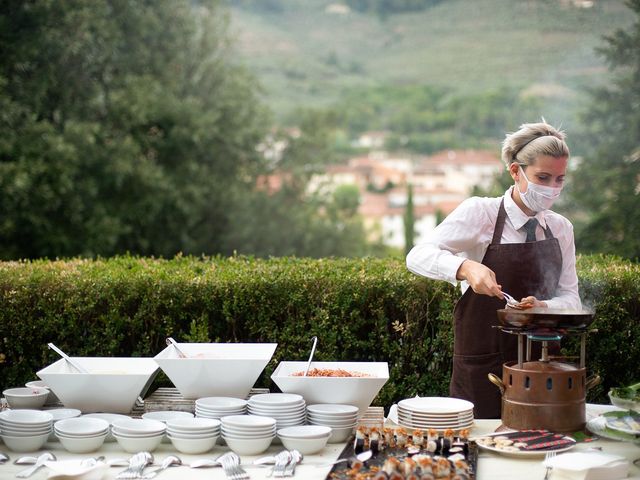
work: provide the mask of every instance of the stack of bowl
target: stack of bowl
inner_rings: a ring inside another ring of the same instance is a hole
[[[0,413],[0,436],[8,448],[15,452],[31,452],[39,450],[45,443],[52,430],[53,418],[51,414],[37,410],[23,409],[25,410],[8,410]]]
[[[54,428],[55,435],[66,450],[72,453],[86,453],[94,451],[101,447],[109,431],[110,426],[109,422],[103,419],[80,417],[78,418],[69,418],[60,420],[55,423]]]
[[[54,431],[55,431],[55,423],[61,420],[78,417],[81,415],[81,411],[77,409],[59,408],[55,408],[46,410],[46,411],[52,415],[53,419]],[[48,441],[55,441],[58,439],[53,432],[49,435]]]
[[[166,429],[166,425],[158,420],[140,419],[130,419],[115,420],[112,427],[112,433],[117,442],[126,452],[133,453],[144,451],[152,451],[156,449],[162,441]]]
[[[273,418],[254,415],[234,415],[221,418],[221,428],[222,436],[231,450],[240,455],[254,455],[259,454],[267,450],[276,434],[276,420]]]
[[[195,411],[196,417],[204,418],[219,419],[225,416],[236,415],[243,415],[246,413],[247,405],[247,401],[242,399],[231,397],[206,397],[195,400]]]
[[[274,418],[277,423],[277,429],[300,425],[304,425],[306,418],[306,404],[304,398],[300,395],[296,394],[278,393],[271,393],[267,394],[260,394],[250,397],[248,404],[248,412],[253,415],[264,416]]]
[[[358,407],[353,405],[333,404],[316,404],[307,406],[307,419],[309,424],[331,427],[332,431],[331,435],[328,441],[330,443],[337,443],[345,441],[351,434],[357,423],[358,411]]]
[[[60,403],[59,399],[56,395],[48,386],[44,381],[40,380],[36,380],[25,383],[25,387],[32,388],[43,388],[48,390],[49,392],[44,405],[54,405]]]
[[[297,450],[304,455],[314,454],[323,449],[327,443],[332,433],[331,427],[312,425],[303,425],[299,426],[289,427],[277,430],[277,435],[286,449],[291,450]]]
[[[91,413],[89,414],[84,414],[83,417],[94,418],[100,418],[105,420],[110,423],[111,428],[116,420],[124,420],[132,418],[126,415],[111,413]],[[115,442],[115,439],[112,434],[111,430],[110,430],[104,442]]]
[[[144,419],[158,420],[166,424],[170,420],[178,418],[192,418],[195,416],[191,412],[181,411],[174,411],[169,410],[165,411],[153,411],[144,413],[141,417]],[[163,440],[164,443],[170,443],[169,438],[165,437]]]
[[[196,418],[175,418],[167,421],[167,435],[173,445],[179,452],[187,454],[201,454],[211,450],[220,436],[221,423],[218,419]]]

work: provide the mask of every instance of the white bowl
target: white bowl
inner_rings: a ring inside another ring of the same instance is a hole
[[[128,453],[136,453],[142,451],[153,451],[161,444],[164,434],[149,437],[135,438],[122,436],[112,433],[119,445]]]
[[[221,418],[221,423],[222,427],[232,427],[248,429],[257,429],[270,427],[274,427],[276,424],[276,419],[269,417],[253,415],[235,415],[231,416],[226,416]]]
[[[160,421],[166,423],[170,420],[178,418],[192,418],[195,416],[192,413],[183,411],[153,411],[142,414],[142,419],[155,420]]]
[[[348,427],[331,427],[332,431],[331,435],[328,440],[328,443],[339,443],[344,442],[354,433],[355,425]]]
[[[49,432],[46,433],[32,436],[18,437],[1,434],[0,435],[6,446],[11,450],[18,453],[33,452],[38,451],[46,442],[49,436]]]
[[[322,438],[326,436],[328,438],[332,431],[331,427],[315,425],[303,425],[285,428],[277,430],[277,434],[279,437],[300,438]]]
[[[55,404],[59,403],[59,398],[55,395],[44,381],[40,380],[36,380],[25,383],[25,386],[28,387],[44,388],[50,391],[45,402],[45,405],[50,404]]]
[[[45,428],[34,430],[23,430],[6,427],[2,427],[1,432],[2,434],[14,437],[29,437],[52,433],[52,428]]]
[[[277,430],[275,426],[271,430],[249,431],[241,431],[225,429],[224,427],[220,430],[223,437],[246,438],[262,438],[270,436],[275,436]]]
[[[295,449],[304,455],[313,454],[322,450],[326,445],[332,433],[329,432],[323,436],[316,438],[305,438],[284,436],[277,434],[285,448],[291,450]]]
[[[121,434],[144,435],[153,435],[163,433],[166,429],[166,423],[157,420],[141,419],[136,419],[131,418],[125,419],[115,420],[112,424],[114,432],[118,431]]]
[[[208,452],[214,447],[219,436],[218,435],[199,438],[183,438],[170,435],[168,437],[173,445],[179,452],[187,454],[200,454]]]
[[[194,432],[200,432],[204,430],[219,430],[221,426],[221,421],[216,419],[196,418],[176,418],[171,420],[167,421],[167,429]]]
[[[11,425],[11,424],[23,426],[29,426],[33,427],[51,425],[53,420],[53,415],[44,411],[27,409],[19,409],[15,410],[6,410],[0,414],[0,424]]]
[[[314,404],[310,405],[307,405],[307,411],[309,414],[320,415],[324,415],[334,417],[348,417],[346,418],[356,417],[358,413],[358,407],[352,405],[330,404]]]
[[[83,417],[92,418],[99,418],[103,419],[107,421],[112,425],[114,421],[122,419],[128,419],[132,417],[124,415],[112,413],[91,413],[83,415]],[[110,431],[105,439],[105,443],[110,442],[115,442],[115,439]]]
[[[196,400],[195,404],[196,408],[215,411],[233,411],[246,409],[247,404],[247,400],[233,397],[204,397]]]
[[[306,403],[304,399],[300,394],[282,393],[267,393],[265,394],[257,394],[252,396],[249,400],[249,406],[253,406],[267,408],[286,408],[297,407]]]
[[[61,359],[41,370],[37,374],[59,398],[66,407],[79,409],[84,413],[94,412],[129,413],[135,404],[137,397],[145,393],[159,369],[154,360],[150,358],[109,357],[74,357],[75,361],[90,372],[86,374],[77,372],[66,360]]]
[[[15,409],[39,409],[44,405],[50,391],[44,388],[30,387],[20,387],[18,388],[12,388],[4,390],[3,394],[10,408]]]
[[[271,343],[179,343],[178,348],[189,357],[181,359],[174,346],[168,346],[154,358],[185,399],[197,399],[202,397],[217,396],[244,398],[248,395],[255,382],[272,357],[278,344]]]
[[[77,409],[63,408],[55,408],[51,409],[44,410],[51,414],[54,422],[65,419],[72,418],[76,418],[82,415],[81,411]]]
[[[103,444],[106,438],[107,434],[106,432],[103,434],[98,436],[84,437],[75,437],[55,434],[59,441],[66,450],[71,453],[79,453],[77,454],[92,452],[98,450]]]
[[[292,362],[286,361],[280,363],[271,376],[272,381],[284,392],[298,394],[303,396],[307,404],[328,403],[352,405],[357,406],[361,417],[389,378],[388,364],[384,362],[313,362],[311,367],[322,369],[340,369],[372,375],[368,377],[305,377],[292,374],[306,370],[307,362]]]
[[[223,435],[228,447],[239,455],[256,455],[262,453],[268,449],[274,437],[272,436],[264,438],[238,438],[225,436]]]
[[[66,436],[92,436],[108,432],[110,425],[107,420],[96,418],[79,417],[77,418],[71,418],[60,420],[53,425],[56,432]]]

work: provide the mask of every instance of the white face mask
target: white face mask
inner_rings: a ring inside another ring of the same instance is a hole
[[[563,187],[552,187],[536,184],[529,181],[522,167],[520,165],[520,169],[527,183],[527,189],[525,193],[523,193],[519,190],[518,183],[516,183],[516,187],[520,193],[520,197],[525,205],[527,207],[534,212],[540,212],[549,209],[560,195]]]

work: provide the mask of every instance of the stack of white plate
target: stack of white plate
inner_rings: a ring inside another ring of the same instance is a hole
[[[240,455],[255,455],[263,452],[267,450],[276,434],[276,421],[274,418],[254,415],[234,415],[221,418],[221,428],[222,436],[230,449]]]
[[[162,422],[166,424],[170,420],[178,418],[192,418],[195,416],[191,412],[179,411],[174,411],[168,410],[166,411],[153,411],[142,414],[141,418],[146,419],[157,420]],[[168,437],[163,438],[163,443],[171,443]]]
[[[30,452],[39,450],[45,443],[52,430],[53,418],[52,414],[37,410],[23,409],[21,410],[8,410],[0,413],[0,436],[9,449],[16,452]]]
[[[191,454],[201,454],[209,451],[215,444],[220,435],[221,427],[221,423],[218,419],[198,418],[175,418],[167,421],[167,435],[176,449],[182,453]]]
[[[474,422],[473,407],[473,403],[461,399],[445,397],[414,397],[416,398],[404,399],[398,403],[398,420],[400,425],[411,428],[426,429],[434,429],[441,431],[449,429],[456,430],[471,428]]]
[[[153,451],[161,442],[164,436],[166,429],[166,424],[158,420],[142,419],[134,419],[130,418],[113,421],[112,433],[117,442],[126,452],[133,453],[141,451]]]
[[[101,447],[109,431],[110,426],[109,422],[103,419],[95,418],[79,417],[59,420],[54,425],[54,431],[56,436],[64,448],[71,453],[86,453],[94,451]]]
[[[331,427],[332,431],[328,441],[330,443],[337,443],[345,441],[351,434],[357,423],[358,411],[358,406],[337,404],[315,404],[307,406],[307,419],[309,424],[314,425],[319,425]]]
[[[278,429],[305,424],[306,416],[306,404],[304,399],[301,395],[284,393],[271,393],[269,394],[260,394],[250,397],[248,404],[248,410],[249,414],[270,417],[276,419]]]
[[[195,405],[195,411],[196,417],[215,419],[220,419],[221,417],[233,415],[243,415],[246,413],[247,405],[247,400],[231,397],[205,397],[196,400]]]

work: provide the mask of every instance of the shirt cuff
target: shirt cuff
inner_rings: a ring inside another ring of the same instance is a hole
[[[438,265],[439,269],[439,273],[443,279],[456,286],[458,282],[457,273],[462,263],[468,259],[455,255],[448,255],[445,257],[441,257]]]

